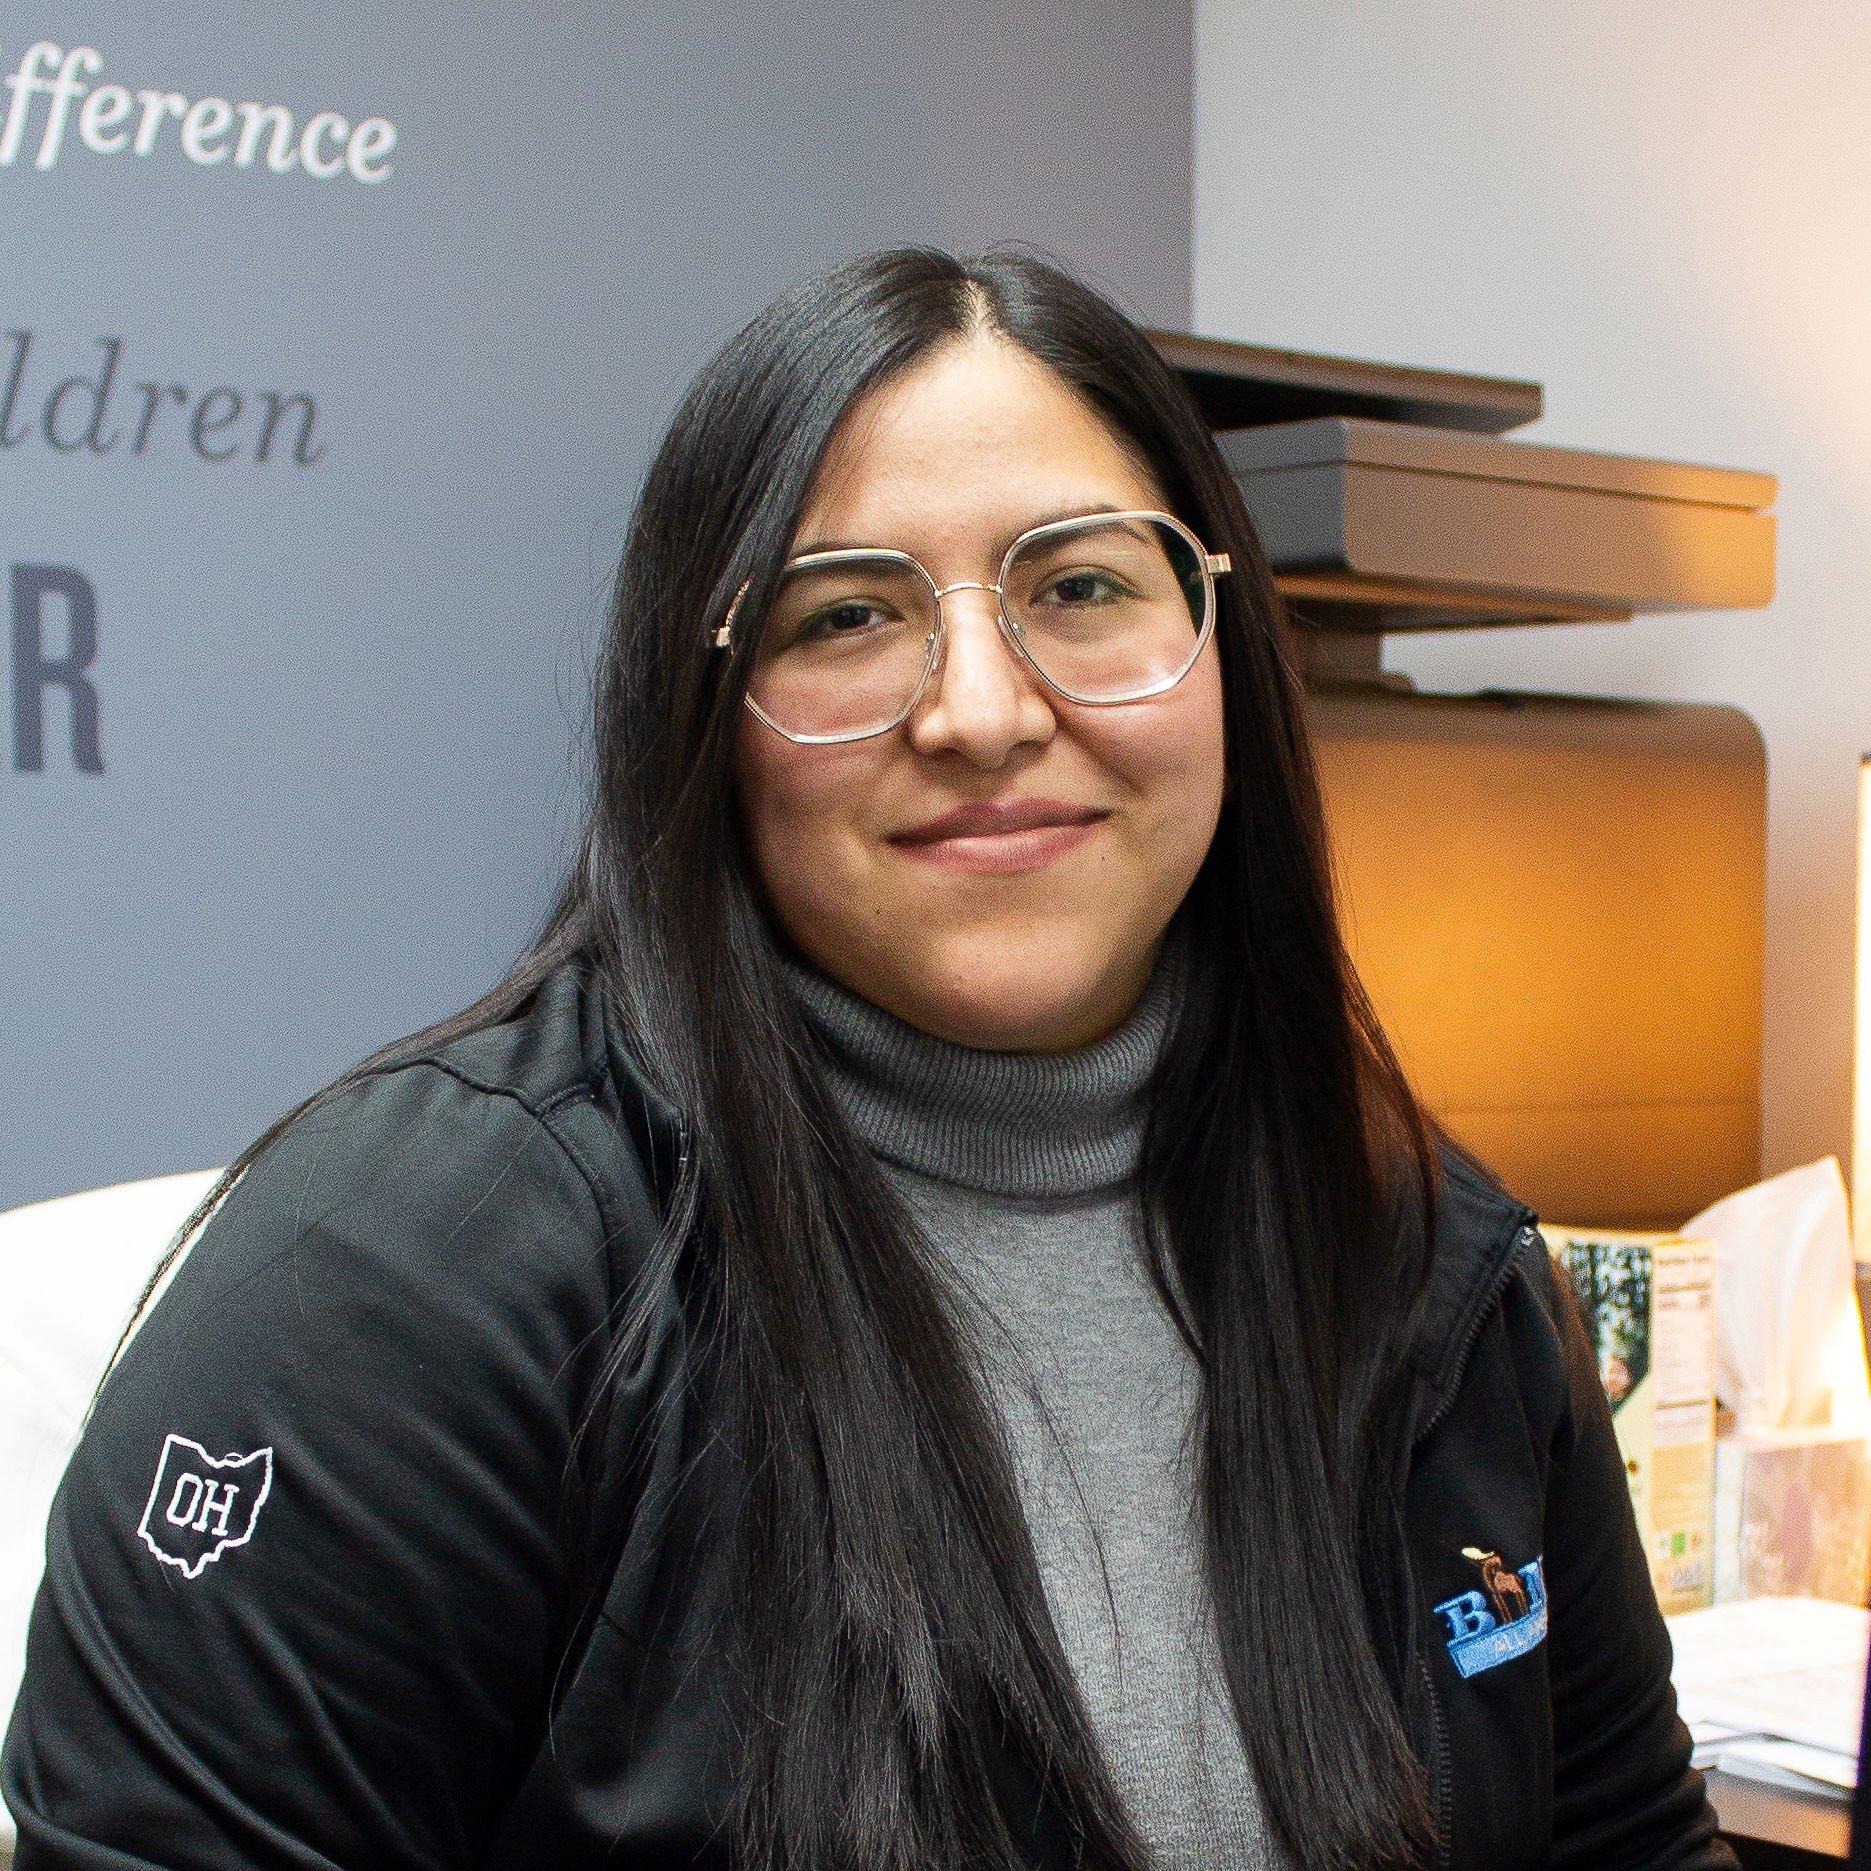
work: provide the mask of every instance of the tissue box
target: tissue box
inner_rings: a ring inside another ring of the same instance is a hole
[[[1572,1281],[1599,1364],[1659,1602],[1665,1614],[1708,1606],[1714,1598],[1714,1382],[1715,1370],[1714,1251],[1711,1244],[1675,1234],[1541,1224],[1548,1248]]]
[[[1726,1433],[1716,1443],[1715,1597],[1718,1601],[1764,1595],[1797,1595],[1865,1606],[1871,1563],[1871,1456],[1863,1433],[1824,1428]]]

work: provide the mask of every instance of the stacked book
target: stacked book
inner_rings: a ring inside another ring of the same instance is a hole
[[[1667,1620],[1675,1656],[1673,1675],[1681,1715],[1694,1740],[1694,1766],[1785,1789],[1848,1802],[1857,1781],[1871,1613],[1855,1605],[1802,1597],[1757,1597],[1682,1613]]]

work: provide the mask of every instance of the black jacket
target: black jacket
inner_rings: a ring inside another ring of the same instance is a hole
[[[645,1276],[643,1256],[677,1164],[681,1126],[646,1088],[581,974],[566,968],[515,1019],[356,1088],[293,1127],[237,1182],[108,1382],[54,1505],[25,1678],[0,1770],[21,1834],[16,1871],[512,1867],[644,1871],[725,1864],[726,1754],[711,1511],[724,1483],[691,1370],[693,1305],[679,1270]],[[1525,1206],[1453,1161],[1428,1319],[1416,1353],[1417,1458],[1405,1505],[1425,1666],[1405,1715],[1434,1779],[1454,1871],[1537,1866],[1730,1868],[1673,1703],[1667,1647],[1591,1353]],[[654,1328],[592,1439],[574,1444],[623,1298],[652,1306]],[[577,1540],[559,1518],[566,1465],[597,1459],[612,1477]],[[573,1549],[606,1554],[595,1617],[573,1589]],[[1064,1863],[1036,1801],[1034,1864]],[[1488,1581],[1464,1547],[1496,1555]]]

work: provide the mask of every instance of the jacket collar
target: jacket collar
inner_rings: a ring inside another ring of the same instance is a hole
[[[1438,1422],[1461,1378],[1473,1340],[1508,1282],[1537,1216],[1534,1210],[1512,1196],[1480,1161],[1446,1138],[1438,1155],[1444,1172],[1439,1191],[1435,1241],[1411,1355],[1419,1384],[1418,1436]]]
[[[687,1127],[678,1108],[654,1087],[630,1046],[609,993],[598,982],[589,982],[582,998],[580,1038],[584,1067],[594,1086],[608,1076],[616,1089],[619,1114],[636,1145],[659,1210],[667,1212],[687,1144]]]

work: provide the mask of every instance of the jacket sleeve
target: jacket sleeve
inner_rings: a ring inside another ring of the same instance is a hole
[[[1691,1738],[1676,1709],[1669,1637],[1654,1591],[1609,1410],[1575,1296],[1536,1236],[1526,1251],[1533,1292],[1556,1337],[1564,1399],[1552,1449],[1544,1522],[1555,1758],[1553,1868],[1568,1871],[1736,1871],[1737,1859],[1719,1837],[1702,1776],[1690,1766]]]
[[[478,1865],[480,1841],[541,1737],[562,1588],[559,1494],[603,1333],[609,1286],[597,1200],[543,1113],[424,1061],[365,1082],[302,1117],[256,1159],[218,1208],[104,1387],[54,1500],[22,1691],[6,1739],[0,1782],[20,1828],[15,1871],[323,1871]]]

